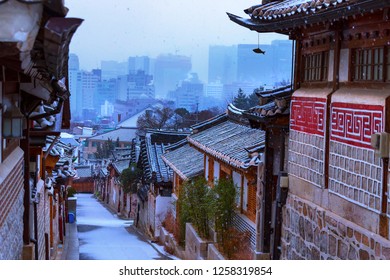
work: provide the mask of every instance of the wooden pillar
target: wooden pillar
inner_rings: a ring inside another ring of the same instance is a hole
[[[295,37],[294,35],[295,43],[295,50],[294,75],[294,81],[292,81],[294,90],[296,90],[300,88],[301,74],[301,70],[302,64],[301,66],[302,56],[302,40],[300,35],[296,35]]]

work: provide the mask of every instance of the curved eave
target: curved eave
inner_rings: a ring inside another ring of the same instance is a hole
[[[251,30],[261,33],[270,32],[274,32],[283,34],[287,34],[291,31],[304,26],[325,22],[332,22],[351,16],[358,15],[370,12],[373,10],[378,10],[390,6],[390,0],[366,0],[341,6],[338,6],[315,13],[305,14],[299,14],[289,17],[288,16],[278,19],[273,19],[269,20],[265,19],[258,19],[254,18],[250,19],[245,19],[235,15],[228,13],[227,14],[232,21]]]
[[[59,80],[66,76],[67,76],[67,67],[69,51],[69,46],[73,35],[77,29],[83,21],[82,19],[74,18],[62,18],[58,17],[56,18],[52,18],[46,23],[45,27],[44,40],[45,58],[48,69],[55,78]]]
[[[50,11],[58,16],[65,17],[67,14],[69,10],[66,6],[65,8],[64,1],[62,0],[51,0],[49,1],[43,1],[46,9],[50,10]]]
[[[233,14],[227,13],[228,17],[229,16],[230,20],[240,25],[253,31],[255,31],[260,33],[273,32],[279,33],[287,35],[290,31],[282,30],[280,28],[280,24],[276,22],[274,24],[273,22],[267,23],[260,23],[257,21],[251,19],[247,19],[237,16]]]

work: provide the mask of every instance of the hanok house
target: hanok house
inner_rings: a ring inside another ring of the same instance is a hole
[[[76,165],[78,166],[74,166],[75,172],[76,170],[76,175],[73,180],[72,185],[72,186],[76,191],[78,193],[94,193],[93,167],[90,165]]]
[[[189,133],[169,131],[148,130],[142,135],[140,135],[140,151],[138,163],[138,167],[142,170],[143,174],[141,183],[138,192],[139,201],[136,222],[137,227],[142,230],[153,238],[158,238],[161,223],[165,218],[166,213],[171,207],[172,185],[172,171],[166,163],[162,160],[162,156],[167,146],[180,141],[186,138]]]
[[[126,218],[130,218],[134,219],[136,211],[137,203],[137,194],[125,193],[123,189],[120,181],[120,177],[122,173],[125,169],[129,168],[132,161],[130,157],[126,159],[117,160],[109,164],[107,168],[109,172],[110,176],[110,182],[108,188],[108,205],[115,211],[121,215]]]
[[[260,214],[258,210],[262,199],[257,197],[258,188],[257,183],[258,174],[262,169],[262,161],[261,156],[263,152],[265,143],[265,134],[262,130],[251,128],[242,115],[242,111],[235,108],[232,105],[228,107],[227,113],[222,114],[211,119],[193,126],[193,134],[187,137],[190,146],[196,149],[203,154],[204,174],[209,186],[213,186],[215,182],[221,178],[231,178],[236,186],[237,190],[236,204],[237,208],[233,223],[235,228],[242,232],[246,232],[250,233],[250,246],[255,259],[255,254],[257,245],[260,241],[259,237],[260,223]]]
[[[294,42],[294,91],[291,104],[288,165],[289,191],[286,205],[283,211],[282,242],[282,259],[390,259],[389,224],[390,215],[388,190],[389,158],[387,137],[389,130],[389,61],[390,54],[388,44],[390,37],[389,2],[380,0],[358,1],[354,0],[290,1],[265,1],[260,5],[244,10],[251,18],[245,19],[229,14],[232,21],[257,32],[275,32],[288,35]]]
[[[72,167],[73,152],[74,148],[65,144],[59,140],[59,137],[48,136],[46,139],[46,146],[42,148],[43,155],[40,157],[42,164],[45,168],[45,186],[38,186],[32,190],[34,197],[44,201],[45,203],[38,204],[39,215],[34,216],[37,220],[36,224],[46,224],[47,230],[50,234],[44,237],[49,239],[44,241],[48,242],[47,250],[50,250],[50,255],[57,253],[55,248],[62,246],[66,237],[66,229],[65,225],[68,221],[67,194],[68,188],[71,187],[73,179],[76,174]],[[37,234],[42,236],[44,231],[36,230]],[[43,242],[38,242],[38,246],[43,247]]]
[[[187,140],[185,139],[169,146],[165,150],[165,152],[162,156],[163,161],[168,165],[173,172],[172,173],[170,180],[173,184],[172,201],[171,200],[172,205],[168,211],[171,211],[174,222],[176,225],[176,230],[179,226],[179,223],[177,214],[178,208],[178,201],[180,193],[184,183],[192,180],[199,176],[204,176],[204,155],[194,148],[189,145]],[[181,232],[172,232],[178,236]]]
[[[118,143],[120,148],[131,147],[132,141],[136,136],[136,128],[119,128],[114,130],[87,138],[87,145],[88,146],[84,147],[83,153],[84,159],[95,159],[95,154],[98,150],[98,146],[102,147],[105,143],[109,141],[113,141],[114,145]]]
[[[258,198],[263,202],[258,210],[260,213],[260,242],[257,248],[257,252],[262,253],[264,258],[268,254],[271,259],[279,259],[281,254],[280,250],[282,217],[281,211],[286,201],[287,188],[285,183],[288,177],[286,173],[287,167],[288,139],[290,104],[292,92],[291,86],[286,86],[267,91],[255,92],[259,99],[259,104],[242,113],[247,118],[251,127],[263,130],[265,133],[265,147],[264,170],[258,174],[258,180],[260,188],[258,192]]]
[[[69,127],[70,114],[69,105],[69,93],[66,86],[68,55],[70,39],[83,20],[72,18],[66,18],[67,10],[62,1],[0,1],[0,98],[1,120],[0,179],[0,233],[2,237],[0,249],[0,259],[49,259],[55,257],[55,252],[51,251],[49,243],[51,233],[48,225],[38,221],[37,216],[43,221],[47,213],[38,209],[46,209],[49,188],[45,179],[45,168],[39,164],[45,155],[39,147],[44,146],[46,136],[58,134],[60,129]],[[45,194],[40,196],[33,189],[40,189]]]

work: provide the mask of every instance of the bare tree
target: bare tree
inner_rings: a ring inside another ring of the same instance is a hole
[[[148,110],[138,118],[137,123],[137,128],[141,130],[150,129],[161,129],[170,128],[171,126],[170,121],[174,114],[174,112],[171,108],[167,107],[162,107],[164,108],[156,108],[152,110]]]

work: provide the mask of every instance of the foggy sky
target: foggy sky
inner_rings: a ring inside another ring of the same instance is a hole
[[[229,12],[244,17],[249,17],[242,11],[253,5],[259,4],[262,0],[114,0],[110,1],[96,0],[66,0],[65,4],[69,9],[68,17],[77,17],[85,20],[76,32],[71,43],[70,52],[78,54],[80,61],[80,67],[85,70],[89,70],[100,67],[101,60],[107,60],[126,61],[129,56],[147,55],[151,57],[167,53],[192,56],[193,71],[198,73],[202,81],[207,81],[208,46],[214,45],[258,44],[257,33],[231,22],[225,12]],[[269,43],[274,39],[286,39],[286,36],[271,34],[260,34],[260,44]]]

